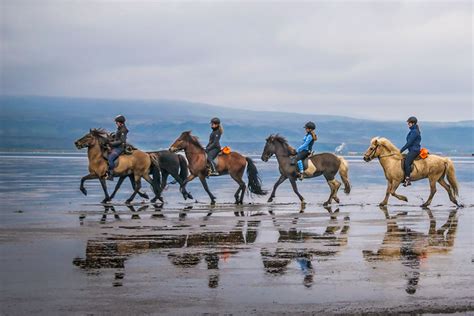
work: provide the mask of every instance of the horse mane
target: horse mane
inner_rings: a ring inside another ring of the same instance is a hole
[[[105,129],[101,128],[95,128],[90,130],[90,134],[98,139],[101,146],[102,146],[108,143],[109,141],[109,134]]]
[[[371,142],[377,140],[377,142],[381,145],[385,147],[391,152],[399,152],[399,150],[391,141],[386,138],[382,137],[374,137]]]
[[[279,134],[272,134],[265,140],[268,141],[275,142],[275,141],[279,143],[283,146],[283,148],[287,150],[290,155],[293,155],[295,151],[295,149],[288,143],[287,139]]]
[[[196,136],[191,135],[191,131],[186,131],[182,133],[182,136],[184,136],[185,140],[194,145],[200,148],[204,148],[203,147],[199,141],[198,137]]]

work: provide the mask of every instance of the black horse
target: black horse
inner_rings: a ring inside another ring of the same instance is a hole
[[[167,150],[163,150],[161,151],[147,152],[148,154],[158,156],[161,173],[161,183],[158,194],[150,201],[153,202],[160,198],[161,194],[167,183],[168,176],[171,175],[180,186],[180,190],[185,200],[188,198],[193,200],[193,196],[188,192],[186,190],[184,182],[188,176],[188,165],[185,157],[181,155],[176,154]],[[115,196],[121,185],[127,176],[124,176],[119,179],[113,192],[109,199],[111,199]],[[133,187],[136,185],[133,179],[133,175],[129,175],[132,186]],[[145,193],[139,192],[140,196],[147,198],[149,197]]]
[[[347,161],[343,158],[330,153],[321,153],[309,157],[307,163],[308,166],[304,172],[304,176],[308,178],[317,177],[323,174],[331,190],[329,198],[323,205],[329,205],[332,199],[339,204],[339,200],[337,193],[341,183],[335,179],[335,175],[339,172],[342,180],[345,186],[344,191],[346,194],[350,194],[351,187],[348,176],[348,166]],[[285,138],[277,134],[271,135],[266,139],[266,143],[261,158],[266,163],[272,155],[276,156],[279,165],[280,177],[275,184],[268,201],[272,203],[277,187],[287,179],[289,179],[294,192],[299,198],[302,204],[305,204],[304,198],[298,191],[296,180],[297,179],[296,166],[292,161],[291,156],[295,154],[295,150],[290,146]]]

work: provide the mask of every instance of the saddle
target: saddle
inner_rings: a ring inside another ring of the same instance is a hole
[[[137,148],[131,144],[126,143],[124,150],[122,152],[116,160],[116,166],[117,166],[119,161],[118,158],[123,155],[130,155],[134,153],[132,152],[139,149]],[[108,145],[104,145],[102,152],[102,156],[108,163],[108,157],[110,153],[110,148]]]
[[[313,152],[311,152],[307,158],[303,159],[303,167],[305,171],[308,167],[308,163],[309,159],[313,157],[316,154]],[[291,165],[296,165],[296,154],[290,156],[290,161]]]
[[[419,155],[416,157],[414,161],[416,161],[420,160],[425,159],[428,157],[429,153],[428,149],[424,148],[421,148]],[[406,154],[402,154],[401,167],[403,169],[404,169],[404,165],[406,158]],[[413,163],[411,167],[411,172],[413,171],[415,164]]]

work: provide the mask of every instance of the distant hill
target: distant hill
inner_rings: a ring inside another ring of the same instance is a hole
[[[124,114],[128,119],[128,124],[130,131],[130,142],[143,149],[167,148],[176,137],[184,130],[192,130],[205,144],[209,133],[209,119],[214,116],[218,116],[223,120],[225,131],[223,143],[245,152],[260,153],[268,135],[272,133],[279,133],[287,137],[289,141],[295,145],[299,143],[304,133],[302,126],[307,120],[316,121],[319,139],[315,149],[319,151],[332,151],[344,142],[343,153],[365,151],[372,137],[381,136],[389,138],[398,146],[403,145],[407,130],[404,122],[362,120],[346,117],[321,115],[239,110],[205,104],[171,100],[125,100],[24,96],[0,96],[0,150],[27,150],[32,149],[53,150],[74,150],[73,142],[87,132],[89,128],[102,127],[111,130],[115,129],[113,118],[118,114]],[[448,154],[469,154],[473,152],[474,120],[458,122],[421,122],[423,145],[433,152],[440,152]]]

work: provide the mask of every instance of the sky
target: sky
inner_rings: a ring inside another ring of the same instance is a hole
[[[122,99],[176,99],[246,109],[350,116],[359,118],[401,120],[413,115],[424,121],[453,121],[473,119],[473,6],[471,1],[204,1],[99,1],[77,0],[49,1],[0,0],[0,76],[1,94],[91,97]]]

